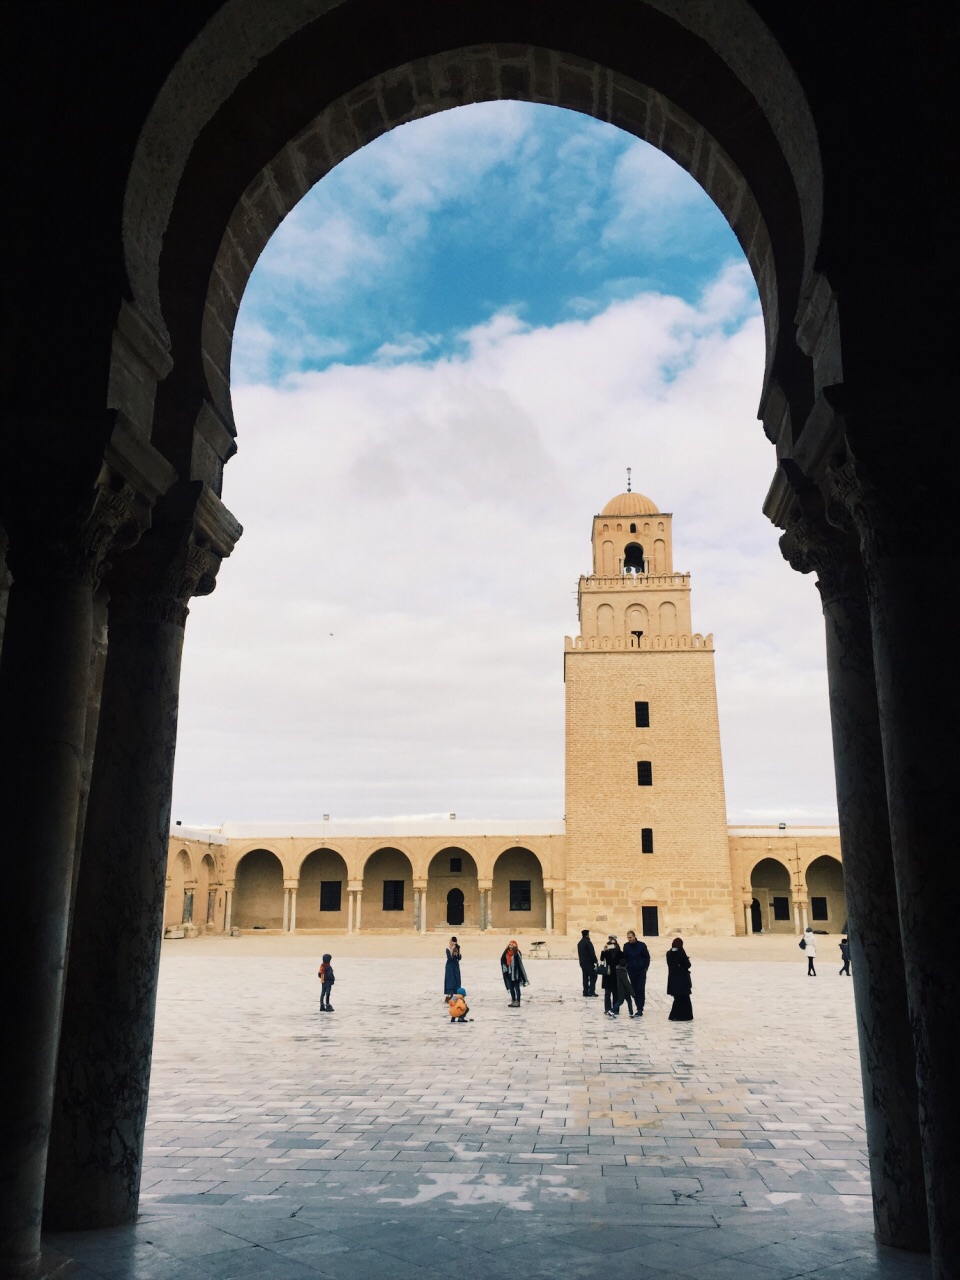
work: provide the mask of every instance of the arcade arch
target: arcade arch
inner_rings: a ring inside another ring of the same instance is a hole
[[[846,928],[847,915],[844,888],[843,870],[840,861],[829,855],[821,855],[813,860],[806,869],[807,910],[809,924],[815,930],[823,930],[830,933],[837,933]]]
[[[188,851],[181,849],[169,868],[167,889],[165,918],[172,924],[184,924],[186,886],[192,879],[193,874],[191,861]]]
[[[379,848],[368,856],[363,871],[361,917],[354,927],[361,927],[365,930],[395,930],[412,928],[414,921],[413,869],[410,858],[400,849],[388,846]]]
[[[231,922],[239,928],[256,929],[281,929],[284,924],[284,877],[282,864],[276,854],[266,849],[261,848],[247,851],[237,863]]]
[[[297,894],[296,929],[317,931],[346,930],[348,923],[348,868],[343,856],[333,848],[316,848],[305,856],[300,866]]]
[[[762,928],[754,931],[789,933],[794,932],[793,896],[790,872],[784,864],[775,858],[767,857],[756,864],[751,873],[750,882],[754,900],[757,904]]]
[[[473,928],[481,926],[478,868],[472,854],[457,846],[449,846],[436,853],[430,861],[427,874],[427,926],[438,927],[444,926]]]
[[[547,924],[547,901],[544,883],[542,865],[536,854],[526,847],[514,846],[503,851],[495,861],[492,880],[491,926],[499,930],[505,929],[520,933],[528,932],[531,928],[544,929]]]

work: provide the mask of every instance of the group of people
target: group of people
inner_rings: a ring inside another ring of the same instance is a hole
[[[462,984],[460,968],[462,953],[457,938],[452,936],[447,947],[444,977],[444,1001],[448,1004],[451,1022],[464,1022],[469,1008],[466,1004],[466,991]],[[501,974],[506,988],[511,997],[508,1007],[517,1008],[521,1007],[521,988],[529,984],[518,943],[511,939],[500,958]]]
[[[598,956],[588,929],[583,929],[577,948],[584,998],[597,997],[596,984],[599,976],[603,993],[605,1015],[612,1018],[618,1017],[625,1002],[630,1018],[640,1018],[644,1012],[647,975],[651,960],[649,949],[633,930],[629,930],[623,948],[615,935],[609,935]],[[675,938],[666,956],[668,972],[666,993],[674,998],[669,1020],[688,1021],[693,1019],[691,965],[681,938]]]
[[[807,926],[799,942],[799,948],[803,950],[808,963],[807,976],[816,976],[815,960],[817,951],[816,938],[811,926]],[[841,940],[839,946],[842,964],[839,972],[839,976],[851,976],[850,965],[851,956],[849,940],[845,935]]]

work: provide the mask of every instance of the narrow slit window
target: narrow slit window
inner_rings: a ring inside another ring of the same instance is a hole
[[[636,727],[645,728],[650,727],[650,722],[649,701],[635,701],[635,719]]]
[[[652,761],[641,760],[637,762],[637,781],[639,786],[652,786]]]
[[[641,828],[641,851],[645,854],[650,854],[654,853],[653,828]]]

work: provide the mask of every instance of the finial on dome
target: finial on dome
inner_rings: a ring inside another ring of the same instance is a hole
[[[628,466],[626,469],[627,477],[627,493],[631,492],[631,476],[632,468]]]

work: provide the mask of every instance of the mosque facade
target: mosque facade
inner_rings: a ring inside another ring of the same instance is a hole
[[[712,635],[693,631],[690,575],[673,568],[672,515],[630,488],[612,499],[592,521],[592,568],[578,583],[579,635],[565,637],[565,818],[554,825],[461,821],[454,815],[418,821],[314,823],[174,828],[170,839],[164,925],[166,937],[258,930],[315,933],[492,931],[523,935],[617,931],[633,926],[646,937],[675,934],[728,935],[760,932],[841,931],[846,919],[839,835],[837,827],[730,827],[726,813]]]

